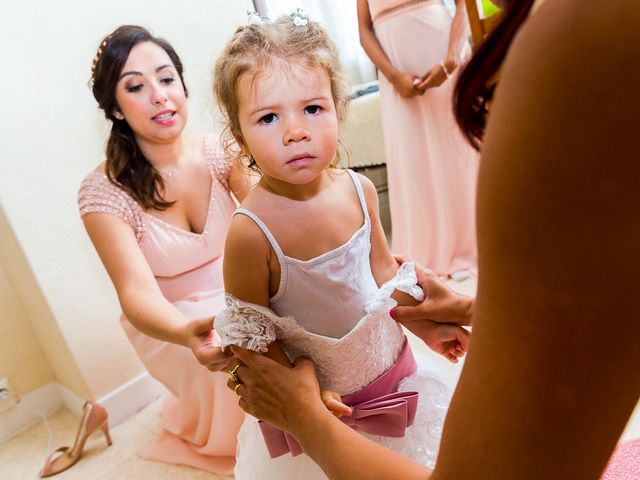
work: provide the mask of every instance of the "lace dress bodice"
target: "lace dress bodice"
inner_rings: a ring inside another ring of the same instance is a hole
[[[302,261],[285,256],[268,228],[254,213],[241,209],[237,212],[251,217],[265,233],[278,257],[281,267],[281,282],[279,291],[271,300],[270,308],[244,302],[231,296],[226,297],[227,308],[216,317],[215,328],[222,339],[222,346],[233,344],[265,353],[267,345],[277,339],[290,359],[306,356],[315,362],[321,388],[345,395],[360,390],[391,367],[401,352],[405,339],[402,329],[387,313],[397,304],[390,296],[395,288],[422,298],[422,292],[416,285],[416,277],[412,264],[405,264],[394,278],[378,289],[370,267],[370,221],[360,183],[355,173],[349,171],[355,185],[364,214],[364,225],[343,245],[312,260]]]

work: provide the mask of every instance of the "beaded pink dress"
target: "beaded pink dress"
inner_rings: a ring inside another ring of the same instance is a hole
[[[621,443],[612,456],[606,469],[600,480],[640,480],[640,437]]]
[[[211,137],[204,137],[205,156],[212,178],[209,210],[204,231],[198,234],[177,228],[144,211],[136,201],[124,191],[110,183],[103,173],[93,171],[82,182],[78,196],[80,216],[95,212],[118,216],[128,223],[135,232],[139,245],[155,276],[162,292],[171,303],[190,319],[214,315],[225,307],[222,273],[222,257],[225,239],[232,213],[237,208],[229,193],[227,180],[231,164],[225,158],[217,142]],[[170,392],[166,397],[162,413],[164,429],[151,444],[143,448],[139,453],[144,458],[166,463],[186,465],[216,473],[227,475],[233,472],[236,449],[236,436],[245,416],[237,404],[237,397],[226,387],[227,377],[225,373],[213,373],[199,364],[190,350],[184,347],[154,339],[139,331],[122,315],[121,325],[138,355],[153,377],[163,383]]]
[[[386,156],[390,207],[392,226],[392,250],[409,256],[440,274],[446,274],[459,270],[475,270],[477,261],[474,212],[477,171],[477,155],[460,133],[452,113],[452,95],[456,78],[451,78],[439,87],[427,90],[423,95],[403,99],[383,75],[379,75],[381,108]],[[441,0],[368,0],[369,8],[377,39],[391,62],[397,69],[417,75],[422,75],[446,58],[452,17]]]

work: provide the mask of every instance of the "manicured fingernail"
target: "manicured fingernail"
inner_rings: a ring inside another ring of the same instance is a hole
[[[394,320],[398,317],[397,316],[395,309],[393,309],[389,311],[389,314]]]

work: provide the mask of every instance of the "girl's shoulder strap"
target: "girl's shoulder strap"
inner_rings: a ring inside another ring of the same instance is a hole
[[[366,225],[370,223],[370,219],[368,209],[361,182],[359,177],[357,173],[350,169],[347,170],[355,186],[364,216],[365,221]]]
[[[283,264],[284,260],[284,255],[277,241],[269,229],[263,221],[253,212],[245,208],[241,207],[236,209],[233,215],[241,214],[251,218],[262,231],[269,241],[276,254],[281,265]]]

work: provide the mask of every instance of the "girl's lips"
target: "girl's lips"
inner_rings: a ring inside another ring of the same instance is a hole
[[[306,156],[296,157],[289,161],[287,164],[294,167],[301,166],[305,165],[311,162],[312,162],[315,157],[308,155],[304,155]]]

